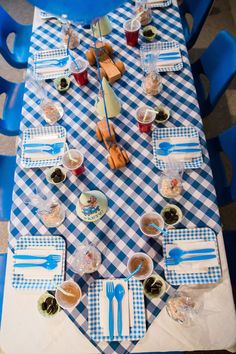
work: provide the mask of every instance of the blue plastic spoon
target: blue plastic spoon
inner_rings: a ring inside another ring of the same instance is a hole
[[[121,284],[117,284],[115,288],[115,295],[118,305],[118,311],[117,322],[118,336],[121,337],[122,335],[122,308],[121,306],[123,297],[125,292],[124,288]]]

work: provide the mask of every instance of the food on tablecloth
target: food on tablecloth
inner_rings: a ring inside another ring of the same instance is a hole
[[[58,78],[54,79],[54,85],[59,92],[66,92],[68,89],[70,85],[70,79],[67,77],[63,77],[65,78]]]
[[[74,259],[72,263],[72,269],[77,273],[92,273],[98,270],[99,265],[100,267],[101,261],[101,255],[99,251],[92,245],[90,245],[82,244],[77,247],[77,251],[76,252],[73,256],[74,256]]]
[[[46,293],[42,295],[41,295],[38,301],[38,309],[41,314],[46,317],[51,317],[55,315],[60,311],[60,307],[58,305],[56,300],[54,296],[49,294],[50,293]]]
[[[141,280],[145,279],[150,276],[153,270],[153,264],[152,260],[147,254],[139,252],[140,253],[135,253],[129,260],[127,265],[129,272],[130,273],[134,272],[140,264],[141,262],[141,268],[138,273],[135,274],[134,277]]]
[[[154,274],[152,275],[144,281],[143,285],[144,287],[144,292],[147,297],[151,298],[155,298],[161,296],[165,290],[166,287],[165,284],[164,280],[158,275],[156,274]]]
[[[139,19],[141,23],[142,26],[145,26],[149,24],[152,20],[152,13],[151,9],[147,7],[147,1],[145,0],[141,0],[136,1],[136,11],[135,9],[136,15],[139,15],[140,13]]]
[[[162,196],[169,198],[173,198],[178,196],[181,194],[182,190],[182,181],[180,178],[176,177],[170,178],[172,177],[163,176],[160,180],[159,184],[158,185],[158,189]]]
[[[64,25],[63,28],[63,40],[66,46],[67,45],[69,40],[69,48],[72,49],[77,48],[79,45],[79,36],[77,32],[68,25]]]
[[[43,100],[41,104],[42,114],[46,122],[50,124],[54,124],[56,122],[61,118],[63,114],[63,110],[59,102],[54,102],[51,100]]]
[[[90,65],[92,66],[96,65],[96,54],[97,54],[99,62],[101,68],[100,70],[101,76],[106,78],[111,84],[121,78],[125,71],[125,67],[122,61],[118,60],[117,61],[113,61],[112,57],[113,55],[113,51],[112,47],[109,42],[101,42],[97,41],[96,44],[95,43],[97,52],[95,52],[95,48],[89,48],[86,54],[87,59]]]
[[[161,76],[158,74],[154,72],[151,72],[145,77],[144,82],[144,90],[146,94],[150,95],[155,96],[160,92],[162,87]]]
[[[82,296],[82,292],[81,289],[77,283],[72,280],[69,280],[64,282],[57,288],[55,296],[58,303],[62,308],[67,309],[72,308],[77,306]]]
[[[70,149],[69,151],[66,151],[63,157],[63,166],[70,171],[75,175],[78,176],[85,172],[84,162],[84,158],[83,156],[78,150],[74,149]]]
[[[134,20],[134,19],[132,20],[128,20],[124,22],[123,27],[124,28],[127,45],[132,46],[130,47],[135,47],[138,43],[139,32],[141,25],[140,21],[138,19]]]
[[[175,225],[179,222],[180,222],[183,216],[181,211],[180,208],[173,204],[168,204],[163,208],[161,212],[161,216],[163,217],[164,221],[167,225]]]
[[[54,201],[53,201],[48,209],[47,209],[40,211],[40,217],[42,221],[46,227],[56,227],[58,226],[64,221],[65,217],[65,210],[61,203]]]
[[[189,324],[189,323],[192,319],[192,318],[196,313],[196,304],[194,300],[189,296],[182,292],[177,292],[174,296],[170,297],[167,303],[166,308],[167,312],[171,318],[178,322],[182,324]]]
[[[152,236],[150,237],[156,236],[160,234],[160,231],[155,228],[156,227],[150,226],[148,225],[150,224],[154,224],[162,228],[164,227],[164,222],[160,214],[156,213],[147,213],[143,215],[140,220],[140,228],[143,233],[148,236]]]

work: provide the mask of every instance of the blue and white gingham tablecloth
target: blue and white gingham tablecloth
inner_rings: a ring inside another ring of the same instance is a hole
[[[67,241],[67,277],[73,276],[71,265],[76,248],[85,238],[95,243],[104,257],[98,273],[84,276],[75,276],[85,295],[87,292],[88,284],[97,278],[122,277],[127,274],[126,264],[128,259],[134,252],[143,251],[153,258],[156,272],[163,275],[162,241],[144,237],[139,229],[138,222],[140,215],[146,211],[155,209],[158,213],[167,201],[157,192],[158,170],[154,165],[152,151],[151,136],[139,133],[135,117],[135,111],[140,105],[151,104],[166,104],[171,111],[171,119],[166,123],[166,127],[194,126],[199,130],[203,151],[204,162],[201,169],[184,172],[184,194],[177,200],[183,211],[184,217],[178,228],[188,228],[209,226],[218,234],[220,230],[220,223],[216,199],[202,125],[183,35],[176,0],[171,7],[154,10],[154,16],[159,35],[157,40],[174,40],[180,43],[184,66],[181,72],[162,73],[163,89],[157,98],[146,98],[142,90],[143,73],[141,67],[139,49],[127,47],[122,27],[124,20],[132,17],[132,5],[129,3],[114,12],[111,16],[113,31],[106,39],[111,40],[115,53],[115,58],[123,60],[126,66],[126,74],[112,86],[122,103],[122,111],[119,117],[113,119],[120,145],[128,151],[131,163],[126,168],[115,172],[109,169],[106,162],[107,153],[103,145],[97,141],[95,134],[97,118],[94,109],[95,98],[98,93],[98,82],[95,68],[89,68],[89,84],[81,88],[72,80],[70,90],[63,96],[58,93],[50,81],[46,84],[50,97],[58,99],[63,104],[65,112],[63,119],[59,122],[67,131],[67,139],[70,147],[78,148],[85,156],[86,173],[78,178],[70,174],[60,189],[47,183],[43,169],[25,170],[19,166],[20,147],[18,151],[18,166],[16,170],[11,219],[10,247],[14,248],[17,238],[23,235],[62,235]],[[41,222],[30,207],[24,204],[24,198],[33,188],[34,184],[48,196],[55,194],[67,208],[67,215],[63,224],[56,229],[47,229]],[[81,191],[99,189],[107,195],[109,206],[107,214],[97,223],[85,223],[76,216],[76,204]],[[35,88],[26,83],[21,130],[31,127],[47,126],[40,113],[39,100]],[[61,43],[60,29],[55,21],[49,21],[36,30],[32,38],[31,52],[56,47]],[[75,310],[66,313],[76,325],[87,337],[88,327],[87,295]],[[136,342],[104,342],[95,344],[102,353],[126,353],[131,351]],[[149,326],[164,306],[169,294],[174,291],[171,286],[157,306],[146,299],[146,311],[147,325]],[[77,53],[84,56],[85,49],[92,45],[91,32],[80,29],[81,43]]]

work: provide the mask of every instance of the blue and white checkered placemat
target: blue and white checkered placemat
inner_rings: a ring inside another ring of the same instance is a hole
[[[207,272],[189,273],[177,273],[173,270],[168,270],[165,264],[165,276],[168,282],[173,285],[188,284],[203,284],[219,282],[221,277],[221,269],[219,256],[218,251],[218,247],[215,232],[209,228],[196,228],[194,229],[189,229],[169,230],[168,235],[163,237],[163,250],[164,258],[168,257],[167,256],[167,250],[166,248],[167,244],[171,244],[177,241],[201,240],[208,241],[215,241],[215,246],[219,265],[215,267],[209,267]]]
[[[144,337],[146,330],[145,308],[144,301],[143,287],[141,282],[132,278],[128,283],[128,288],[132,293],[133,304],[134,322],[134,326],[130,327],[130,336],[123,336],[123,340],[129,340],[136,341]],[[96,342],[105,341],[109,341],[109,336],[104,336],[100,324],[100,318],[101,314],[100,309],[100,294],[103,289],[103,280],[99,279],[90,284],[88,291],[88,306],[89,310],[88,317],[88,327],[91,338]],[[120,340],[118,336],[115,336],[114,341]]]
[[[25,278],[23,272],[22,274],[14,273],[15,269],[13,266],[12,282],[12,286],[17,289],[25,289],[29,290],[31,289],[35,289],[56,290],[57,286],[62,283],[64,279],[65,265],[65,250],[66,246],[63,238],[59,236],[52,236],[23,236],[18,239],[16,244],[15,251],[16,254],[18,250],[24,250],[29,252],[30,249],[37,249],[39,250],[48,249],[52,250],[53,248],[58,251],[61,251],[61,259],[59,265],[61,267],[60,274],[54,275],[53,279],[45,278]]]
[[[154,162],[158,169],[163,170],[167,167],[167,162],[169,161],[165,161],[162,159],[158,158],[158,153],[157,155],[156,151],[159,147],[159,140],[164,140],[168,141],[168,139],[176,137],[180,137],[199,138],[199,135],[197,130],[193,127],[179,127],[177,128],[155,128],[152,134],[153,144],[153,146]],[[203,161],[202,154],[200,157],[196,157],[189,161],[184,162],[184,168],[187,169],[194,169],[199,168],[203,165]],[[199,146],[200,144],[200,140],[199,142]]]
[[[113,27],[112,33],[105,38],[111,40],[114,51],[114,59],[121,59],[126,67],[126,72],[121,79],[113,84],[113,89],[122,103],[121,115],[112,120],[121,146],[126,149],[130,157],[130,164],[122,170],[112,171],[107,165],[106,158],[107,152],[102,144],[97,141],[95,133],[97,118],[94,108],[95,100],[99,90],[96,68],[88,68],[89,84],[80,88],[72,78],[71,86],[65,95],[60,95],[49,80],[45,86],[51,98],[60,100],[65,112],[60,124],[67,129],[67,140],[70,147],[78,148],[84,155],[86,172],[80,178],[70,174],[60,188],[47,183],[44,171],[40,169],[24,169],[19,166],[19,154],[17,159],[18,165],[16,171],[10,231],[10,248],[14,247],[19,234],[48,234],[48,231],[29,206],[25,205],[23,196],[28,196],[35,184],[46,196],[55,195],[67,208],[66,220],[56,229],[49,229],[52,235],[62,234],[67,239],[67,277],[74,276],[71,266],[76,248],[84,239],[94,242],[103,255],[103,261],[97,273],[76,278],[85,295],[77,308],[67,313],[76,326],[88,337],[88,323],[87,294],[88,286],[94,279],[115,277],[120,278],[127,274],[127,262],[132,253],[140,251],[145,252],[153,258],[155,271],[163,275],[163,266],[162,245],[159,239],[148,238],[141,233],[138,224],[141,213],[153,210],[159,212],[167,203],[158,192],[157,186],[158,178],[158,170],[153,162],[151,135],[140,134],[135,116],[136,108],[145,105],[166,105],[171,111],[171,116],[165,126],[174,127],[194,125],[199,131],[203,150],[204,162],[200,169],[187,171],[184,175],[184,191],[178,200],[185,216],[178,227],[210,227],[217,233],[221,230],[218,210],[204,134],[186,48],[177,6],[174,0],[170,7],[153,11],[154,22],[159,30],[158,40],[179,42],[184,66],[178,73],[170,72],[162,74],[163,90],[156,98],[146,97],[142,90],[143,73],[140,57],[140,48],[127,47],[123,29],[123,22],[133,16],[130,2],[110,15]],[[76,206],[80,192],[89,189],[98,189],[105,193],[108,199],[109,207],[106,215],[96,223],[87,224],[79,219],[76,214]],[[31,127],[47,126],[41,115],[36,90],[26,82],[21,130]],[[61,39],[60,29],[54,21],[47,21],[44,25],[37,29],[32,38],[31,53],[57,46]],[[119,343],[93,342],[103,354],[114,353],[123,354],[131,351],[136,342],[123,341]],[[169,294],[174,291],[171,286],[158,304],[146,299],[146,313],[147,327],[151,324],[164,306]],[[79,29],[81,36],[80,48],[72,53],[75,58],[78,54],[84,57],[86,49],[93,44],[91,31]],[[28,65],[32,65],[31,57]]]

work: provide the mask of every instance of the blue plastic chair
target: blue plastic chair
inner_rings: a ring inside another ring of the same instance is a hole
[[[0,78],[0,94],[6,93],[6,97],[3,108],[2,119],[0,119],[0,133],[6,135],[10,136],[14,136],[19,134],[19,130],[20,122],[22,117],[21,112],[23,100],[24,88],[24,83],[16,83],[10,82],[1,77]]]
[[[229,231],[223,231],[224,242],[225,246],[226,253],[228,265],[230,277],[233,290],[234,298],[236,304],[236,269],[235,265],[236,253],[236,232],[235,230],[231,230]]]
[[[219,206],[223,206],[231,203],[236,200],[236,124],[229,129],[218,136],[211,139],[207,140],[208,150],[210,158],[216,192]],[[227,157],[231,161],[232,171],[232,177],[230,181],[231,182],[227,182],[225,171],[222,159],[222,151]]]
[[[225,91],[236,73],[236,40],[228,31],[221,31],[216,37],[203,54],[196,62],[192,64],[192,70],[200,108],[201,116],[205,117],[212,112],[218,101]],[[209,81],[210,85],[209,93],[206,93],[200,76],[201,74],[205,75]]]
[[[24,25],[17,23],[0,5],[0,52],[6,61],[12,66],[18,68],[26,68],[29,54],[30,39],[32,31],[32,25]],[[10,33],[15,33],[15,37],[13,47],[11,52],[9,49],[7,43],[7,38]]]
[[[2,311],[3,305],[4,287],[5,283],[6,264],[7,260],[7,255],[5,252],[4,254],[0,254],[0,328],[1,326]]]
[[[189,48],[190,50],[195,43],[204,24],[210,10],[213,4],[214,0],[183,0],[182,4],[179,7],[184,36],[188,50]],[[192,28],[190,28],[186,19],[186,14],[190,14],[192,17]]]
[[[0,155],[0,172],[1,170],[0,179],[0,221],[8,221],[10,220],[10,216],[12,201],[12,194],[14,183],[14,173],[16,166],[16,156],[2,155]]]

